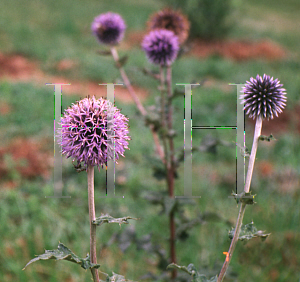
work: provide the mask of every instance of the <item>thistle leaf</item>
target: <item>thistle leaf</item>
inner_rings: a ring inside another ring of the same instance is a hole
[[[157,180],[161,180],[166,179],[167,175],[166,167],[165,166],[159,158],[147,156],[147,159],[149,167],[152,167],[153,171],[153,178],[154,176]]]
[[[125,277],[121,275],[117,274],[113,272],[112,271],[113,275],[114,276],[109,277],[108,275],[105,281],[101,280],[101,282],[133,282],[135,281],[125,279]]]
[[[243,157],[249,157],[251,153],[249,149],[247,147],[243,147],[238,143],[235,144],[240,148],[240,152]]]
[[[170,264],[167,267],[167,269],[175,269],[173,268],[181,270],[191,275],[193,275],[193,271],[192,273],[193,269],[195,273],[196,270],[193,264],[190,264],[188,267],[184,266],[180,266],[174,263]]]
[[[260,135],[259,138],[259,140],[263,141],[267,141],[270,142],[272,140],[276,141],[276,140],[272,134],[271,134],[268,136]]]
[[[31,260],[27,263],[23,269],[23,270],[30,264],[36,261],[41,260],[47,260],[51,259],[60,260],[65,260],[76,263],[81,265],[82,268],[86,269],[99,268],[101,264],[94,264],[90,262],[90,257],[87,253],[87,257],[83,259],[84,258],[80,258],[76,255],[62,243],[58,243],[58,249],[54,250],[45,250],[45,253],[37,256],[37,257]]]
[[[231,195],[234,196],[235,200],[236,200],[237,204],[241,202],[242,203],[249,204],[247,205],[252,205],[256,203],[254,200],[254,197],[257,195],[252,195],[250,190],[250,192],[248,193],[243,192],[239,194],[235,194],[233,191]]]
[[[244,241],[245,240],[249,240],[256,237],[260,237],[263,241],[264,240],[272,233],[265,234],[264,231],[259,230],[259,232],[252,221],[251,223],[244,225],[242,225],[239,236],[238,240]],[[235,228],[231,228],[233,229],[228,233],[229,238],[232,239],[234,236]]]
[[[206,276],[199,273],[193,264],[189,264],[188,267],[182,266],[172,263],[173,264],[168,265],[167,269],[174,268],[181,270],[191,275],[192,277],[192,282],[217,282],[217,275],[209,279],[206,278]]]
[[[102,214],[102,215],[91,222],[94,224],[100,226],[105,223],[118,223],[121,227],[121,224],[129,224],[128,219],[130,219],[139,220],[136,218],[128,217],[118,218],[114,218],[108,214]]]
[[[178,202],[176,198],[170,198],[169,196],[165,196],[167,197],[164,197],[164,210],[167,216],[168,214],[168,216],[176,209],[177,205]]]

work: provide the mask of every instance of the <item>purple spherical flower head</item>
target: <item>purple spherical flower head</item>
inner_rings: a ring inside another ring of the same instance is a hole
[[[273,119],[275,113],[276,117],[278,117],[278,113],[281,113],[284,108],[286,104],[286,89],[282,88],[283,84],[282,85],[278,79],[269,78],[271,77],[265,74],[262,77],[257,74],[256,79],[252,77],[250,79],[245,85],[245,86],[241,92],[245,94],[240,95],[240,99],[243,99],[242,104],[244,104],[244,109],[249,117],[253,117],[253,119],[259,116],[263,119],[265,118],[269,119],[269,118]]]
[[[146,35],[142,43],[142,47],[146,54],[150,62],[161,65],[170,65],[176,58],[178,54],[179,49],[179,45],[178,38],[172,31],[164,29],[159,29],[152,31],[147,35]]]
[[[122,17],[118,14],[110,12],[103,14],[101,14],[95,18],[91,26],[93,33],[98,39],[101,43],[111,45],[115,45],[119,43],[123,38],[126,27],[125,23]]]
[[[67,158],[72,157],[73,161],[77,159],[77,164],[84,163],[84,168],[90,165],[95,166],[99,169],[110,160],[114,159],[114,150],[115,152],[115,160],[118,160],[120,155],[124,156],[125,149],[128,149],[128,140],[130,140],[128,128],[128,118],[123,115],[111,102],[103,98],[97,99],[93,96],[92,98],[85,98],[74,104],[65,111],[64,115],[61,119],[61,127],[59,136],[62,152]]]

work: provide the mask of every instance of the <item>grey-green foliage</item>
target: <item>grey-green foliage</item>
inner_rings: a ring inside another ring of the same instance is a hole
[[[23,269],[23,270],[30,264],[36,261],[41,260],[47,260],[51,259],[60,260],[65,260],[76,263],[81,265],[82,268],[87,269],[95,268],[99,268],[101,266],[98,264],[94,264],[90,262],[90,258],[88,254],[86,258],[81,258],[76,255],[62,243],[59,243],[58,248],[55,250],[45,250],[45,253],[37,256],[37,257],[29,261]]]
[[[186,268],[185,266],[180,266],[176,264],[173,263],[167,266],[168,269],[173,268],[175,268],[185,272],[191,275],[192,279],[191,281],[194,282],[216,282],[218,277],[216,276],[212,277],[209,279],[206,278],[206,276],[199,273],[193,264],[189,264]]]
[[[121,224],[129,224],[128,219],[132,219],[137,220],[136,218],[129,217],[129,216],[121,218],[114,218],[108,214],[102,214],[102,215],[91,222],[94,224],[100,226],[105,223],[118,223],[121,227]]]
[[[245,225],[242,225],[238,239],[242,241],[247,240],[253,239],[254,238],[259,237],[263,240],[264,240],[272,233],[264,233],[264,231],[259,230],[255,227],[253,222],[250,223]],[[233,229],[229,231],[228,235],[230,239],[233,239],[235,230],[235,228],[231,228]]]
[[[125,279],[125,277],[121,275],[115,274],[117,273],[112,272],[113,274],[113,276],[109,277],[107,274],[107,277],[105,281],[101,280],[101,282],[133,282],[133,281]]]
[[[259,138],[259,140],[263,141],[267,141],[270,142],[271,140],[275,140],[276,141],[275,137],[271,134],[268,136],[260,135]]]
[[[211,40],[215,39],[219,39],[225,37],[228,33],[232,27],[234,22],[232,18],[233,7],[232,0],[188,0],[184,1],[180,0],[163,0],[167,5],[172,7],[176,9],[179,8],[187,15],[191,24],[190,35],[193,37],[198,37]]]

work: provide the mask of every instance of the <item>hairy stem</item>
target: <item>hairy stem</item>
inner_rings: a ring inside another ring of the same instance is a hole
[[[94,193],[94,167],[89,165],[87,169],[88,185],[88,199],[89,211],[90,231],[90,259],[91,263],[97,264],[96,247],[96,225],[92,224],[92,221],[96,219],[95,214]],[[92,268],[91,270],[94,282],[100,282],[98,273],[98,269]]]
[[[141,115],[145,117],[147,114],[147,112],[140,101],[133,88],[129,80],[123,67],[121,65],[120,66],[118,53],[115,47],[111,47],[111,53],[115,61],[125,85],[134,101]],[[160,144],[158,135],[154,128],[154,124],[150,124],[149,126],[152,133],[157,152],[160,157],[164,163],[164,153],[162,149]]]
[[[219,282],[223,281],[224,278],[231,259],[235,248],[238,241],[240,231],[242,224],[245,211],[246,205],[245,203],[242,203],[240,207],[240,208],[236,225],[235,230],[234,236],[231,242],[229,250],[226,256],[226,258],[219,275],[218,278],[217,282]]]
[[[170,149],[170,180],[171,184],[170,195],[172,198],[174,195],[174,144],[173,140],[174,136],[171,134],[173,129],[173,117],[172,98],[171,100],[172,94],[172,71],[171,66],[167,66],[167,85],[168,101],[167,105],[168,113],[167,111],[168,116],[167,117],[168,123],[167,128],[168,126],[169,145]]]
[[[166,114],[165,107],[166,107],[165,102],[165,81],[164,70],[162,66],[160,66],[160,81],[161,101],[161,123],[162,137],[161,135],[164,151],[164,162],[167,172],[169,169],[169,165],[168,150],[166,136],[167,125],[166,122],[166,117],[165,112]]]
[[[166,105],[166,101],[165,97],[166,93],[165,85],[166,83],[164,73],[164,67],[160,65],[160,80],[161,102],[161,114],[162,136],[161,136],[164,148],[165,158],[166,178],[169,196],[172,197],[173,193],[173,183],[172,185],[173,180],[170,173],[171,171],[171,163],[168,152],[167,136],[169,121],[168,117],[166,115],[166,107],[167,105],[167,114],[169,111],[169,103]],[[176,262],[175,243],[175,228],[174,215],[172,211],[169,216],[170,241],[170,254],[171,262]],[[177,272],[174,268],[171,273],[172,279],[176,278]]]
[[[172,94],[172,71],[171,66],[167,66],[167,84],[168,102],[167,106],[168,112],[167,121],[168,119],[168,126],[167,124],[168,130],[169,145],[170,151],[170,170],[169,174],[170,182],[170,196],[173,197],[174,195],[174,171],[175,167],[174,158],[174,144],[173,140],[174,136],[172,135],[173,125],[173,117],[172,98],[171,100]]]
[[[259,115],[256,120],[256,122],[254,136],[251,152],[249,159],[246,181],[245,185],[244,190],[246,193],[249,193],[250,189],[250,185],[251,183],[254,166],[257,149],[258,145],[259,137],[261,135],[262,123],[262,119]]]
[[[231,242],[231,244],[224,263],[219,275],[218,278],[217,282],[222,282],[224,278],[232,256],[237,243],[242,225],[244,214],[245,214],[246,204],[242,202],[240,208],[235,230],[234,236]],[[256,120],[255,130],[254,135],[251,153],[250,155],[245,186],[244,191],[249,194],[251,181],[252,178],[255,159],[258,145],[259,136],[261,135],[262,123],[262,118],[258,116]]]
[[[168,97],[167,108],[167,120],[168,136],[169,140],[170,156],[168,171],[167,178],[168,176],[168,185],[169,195],[172,199],[174,196],[174,174],[175,176],[174,169],[175,166],[174,161],[174,144],[173,140],[174,136],[169,134],[173,129],[173,119],[172,98],[171,100],[172,94],[172,71],[171,66],[167,66],[167,72],[166,76],[167,88]],[[176,232],[175,227],[174,210],[170,214],[170,246],[171,262],[176,264],[176,249],[175,245],[176,241]],[[172,274],[172,279],[175,279],[177,275],[176,269],[173,269]]]
[[[135,102],[138,109],[143,116],[147,115],[147,113],[145,109],[141,103],[132,86],[126,74],[124,69],[119,63],[119,57],[117,51],[115,47],[111,47],[111,53],[116,63],[121,75],[124,82],[134,101]]]

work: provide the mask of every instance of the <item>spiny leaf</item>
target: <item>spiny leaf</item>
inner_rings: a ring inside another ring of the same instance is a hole
[[[108,214],[102,214],[102,215],[91,222],[94,224],[100,226],[105,223],[118,223],[121,227],[121,224],[129,224],[128,219],[130,219],[139,220],[136,218],[128,217],[118,218],[114,218]]]
[[[180,211],[182,206],[186,204],[195,204],[195,203],[192,199],[192,201],[189,199],[184,199],[172,198],[168,195],[165,195],[162,200],[163,210],[167,215],[170,215],[171,212],[176,211]]]
[[[184,266],[180,266],[174,263],[170,264],[167,267],[167,269],[171,269],[173,268],[181,270],[191,275],[193,275],[195,273],[196,269],[192,269],[195,268],[193,264],[190,264],[188,267]],[[194,273],[192,272],[193,270],[194,272]]]
[[[242,225],[238,239],[242,241],[247,240],[249,240],[256,237],[261,237],[262,240],[264,240],[272,233],[264,234],[264,231],[259,230],[258,232],[256,227],[255,227],[253,222],[250,223],[245,225]],[[229,233],[229,237],[231,240],[234,236],[235,228],[232,228],[231,232],[230,230]]]
[[[172,263],[173,264],[168,265],[167,269],[174,268],[181,270],[191,275],[192,277],[192,282],[217,282],[217,275],[209,279],[206,278],[206,276],[199,273],[193,264],[189,264],[188,267],[182,266]]]
[[[239,194],[235,194],[233,191],[231,195],[234,196],[235,200],[236,200],[237,204],[241,202],[242,203],[249,204],[247,205],[252,205],[256,203],[254,200],[254,197],[257,195],[252,195],[250,190],[250,192],[248,193],[243,192]]]
[[[113,275],[114,276],[109,277],[108,275],[105,281],[101,280],[101,282],[133,282],[135,281],[125,279],[125,277],[121,275],[117,274],[113,272],[112,271]]]
[[[167,175],[166,167],[165,166],[160,159],[155,157],[147,156],[147,160],[150,167],[152,167],[153,171],[153,175],[157,180],[161,180],[166,179]]]
[[[23,270],[30,264],[36,261],[41,260],[47,260],[52,259],[61,260],[65,260],[76,263],[81,265],[82,268],[87,269],[98,268],[101,266],[98,264],[94,264],[90,262],[90,258],[88,254],[85,259],[81,258],[80,258],[76,255],[62,243],[59,243],[58,248],[59,249],[53,250],[45,250],[45,253],[37,256],[37,257],[29,261],[23,269]]]
[[[276,141],[276,140],[272,134],[271,134],[268,136],[260,135],[259,138],[259,140],[263,141],[267,141],[270,142],[272,140]]]
[[[167,197],[164,197],[164,210],[167,215],[169,215],[174,211],[176,207],[178,202],[176,198],[170,198],[169,196],[165,196]]]
[[[238,143],[235,144],[240,148],[240,152],[243,157],[249,157],[251,152],[250,151],[247,147],[243,147]]]

